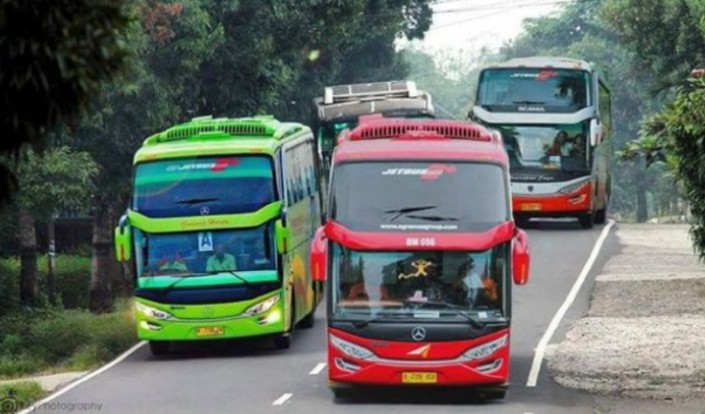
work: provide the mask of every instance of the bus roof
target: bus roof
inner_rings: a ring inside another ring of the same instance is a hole
[[[434,111],[430,94],[418,89],[414,81],[388,81],[381,82],[339,85],[325,87],[323,96],[314,99],[317,119],[321,121],[331,121],[336,120],[343,121],[356,119],[360,116],[375,113],[381,113],[391,116],[424,115],[433,115]]]
[[[201,155],[220,155],[242,153],[263,153],[272,154],[282,143],[310,133],[310,128],[300,123],[289,123],[281,122],[269,115],[238,118],[214,118],[210,116],[197,117],[188,122],[176,125],[145,139],[142,146],[135,155],[134,162],[166,158]]]
[[[505,62],[493,64],[487,67],[487,69],[498,68],[515,68],[519,67],[536,68],[544,68],[549,67],[559,69],[577,69],[581,70],[592,71],[593,69],[591,64],[583,60],[561,57],[536,56],[534,57],[514,58]]]
[[[379,115],[362,118],[358,127],[352,130],[346,130],[341,133],[334,156],[334,162],[370,160],[446,160],[492,162],[507,166],[508,162],[507,155],[503,148],[500,134],[473,123],[465,121],[443,120],[415,120],[396,118],[386,118]]]

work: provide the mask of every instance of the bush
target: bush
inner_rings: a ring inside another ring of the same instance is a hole
[[[0,409],[0,413],[14,413],[24,408],[28,407],[33,403],[41,399],[46,394],[39,383],[32,381],[23,382],[5,385],[0,385]]]
[[[0,259],[0,286],[2,287],[0,290],[0,315],[10,313],[18,310],[20,305],[19,296],[19,260],[15,259]]]
[[[117,307],[119,311],[110,314],[94,315],[86,311],[48,309],[18,313],[0,319],[0,373],[0,377],[14,377],[36,373],[49,369],[87,370],[95,367],[109,360],[133,345],[136,341],[135,320],[131,301],[119,301]]]

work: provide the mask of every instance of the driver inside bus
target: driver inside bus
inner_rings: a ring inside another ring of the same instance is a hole
[[[206,266],[206,272],[229,271],[233,271],[237,270],[234,256],[226,252],[225,244],[220,243],[216,247],[215,254],[208,259]]]

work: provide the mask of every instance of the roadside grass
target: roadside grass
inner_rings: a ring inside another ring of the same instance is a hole
[[[34,402],[39,400],[47,394],[37,382],[33,381],[25,381],[17,383],[0,385],[0,412],[4,414],[7,413],[14,413],[28,407]]]
[[[114,312],[108,314],[96,315],[84,310],[44,309],[37,311],[11,314],[0,318],[0,379],[8,379],[31,375],[47,374],[59,372],[91,370],[110,360],[137,342],[132,300],[123,300],[118,303]]]

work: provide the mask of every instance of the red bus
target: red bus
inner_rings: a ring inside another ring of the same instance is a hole
[[[362,386],[390,386],[480,387],[485,398],[503,398],[508,383],[511,307],[511,280],[520,285],[528,282],[529,256],[527,235],[513,223],[507,156],[499,135],[469,122],[442,120],[413,120],[372,116],[362,120],[355,129],[341,132],[333,157],[327,221],[314,236],[311,258],[313,279],[327,282],[328,360],[330,384],[336,397],[342,397]]]

